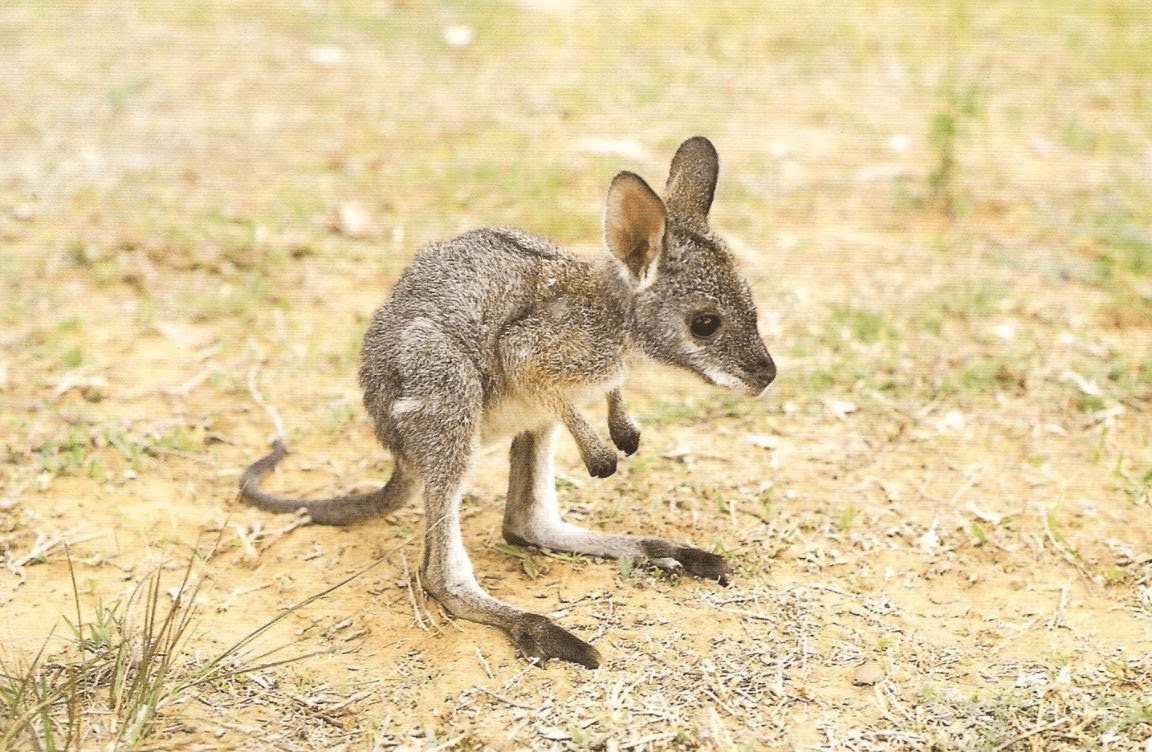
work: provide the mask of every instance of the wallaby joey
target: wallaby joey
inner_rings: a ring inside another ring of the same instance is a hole
[[[483,440],[511,435],[510,475],[502,532],[506,542],[598,557],[626,558],[728,584],[723,557],[670,541],[586,530],[561,521],[554,485],[553,447],[561,423],[575,440],[589,474],[603,478],[616,472],[617,456],[581,414],[577,406],[606,396],[609,434],[616,448],[631,455],[639,446],[639,429],[625,411],[621,390],[626,361],[639,354],[695,372],[706,381],[753,396],[763,393],[775,376],[775,366],[760,337],[753,299],[728,250],[706,223],[718,175],[718,155],[706,137],[685,140],[672,160],[664,201],[636,174],[620,171],[609,185],[604,216],[604,239],[609,252],[593,263],[570,255],[543,239],[511,229],[480,229],[421,250],[370,322],[363,344],[359,378],[377,437],[394,455],[394,474],[379,491],[322,500],[286,499],[260,491],[258,482],[286,453],[278,441],[273,453],[249,466],[239,481],[243,498],[263,510],[289,513],[304,508],[315,523],[343,525],[386,514],[423,489],[426,525],[421,583],[454,616],[503,629],[527,659],[561,659],[595,669],[602,661],[598,651],[544,617],[497,601],[478,584],[462,541],[459,508],[465,481]]]

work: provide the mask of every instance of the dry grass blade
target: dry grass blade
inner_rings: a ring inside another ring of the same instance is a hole
[[[202,684],[220,676],[233,675],[244,671],[271,667],[297,661],[310,656],[301,656],[257,666],[247,666],[243,669],[232,670],[216,673],[226,662],[239,656],[243,650],[252,644],[264,634],[286,618],[317,601],[326,597],[380,565],[386,558],[381,556],[335,584],[296,603],[235,642],[212,660],[204,667],[202,677],[193,684]],[[258,658],[266,657],[272,653],[263,653]]]
[[[45,653],[51,634],[25,669],[19,670],[0,662],[0,703],[7,721],[2,728],[0,748],[9,749],[22,739],[36,748],[69,749],[83,737],[90,718],[103,717],[110,734],[107,742],[113,748],[134,747],[154,733],[157,716],[179,696],[195,688],[227,680],[238,675],[278,667],[318,655],[320,650],[273,661],[264,660],[289,646],[285,645],[251,656],[243,652],[277,623],[359,577],[379,564],[379,558],[332,586],[297,603],[237,641],[206,663],[192,660],[183,649],[193,634],[200,581],[194,577],[193,558],[184,566],[179,584],[171,591],[164,589],[162,565],[145,574],[125,600],[108,607],[97,605],[94,619],[84,618],[74,567],[69,556],[76,620],[66,619],[76,660],[69,663],[46,660]]]
[[[1062,717],[1051,722],[1021,733],[1009,739],[995,748],[992,752],[1003,752],[1019,742],[1044,733],[1068,724],[1071,719],[1067,717]]]
[[[37,738],[38,732],[49,746],[68,749],[80,734],[79,725],[71,723],[65,724],[63,742],[56,742],[57,731],[51,722],[51,709],[67,697],[69,686],[44,680],[37,669],[44,657],[44,652],[53,635],[51,631],[25,669],[10,665],[0,655],[0,717],[0,731],[0,749],[11,749],[17,747],[17,741],[23,738]],[[35,726],[35,721],[40,721],[40,731]]]
[[[259,365],[253,365],[249,370],[247,376],[247,385],[249,393],[253,400],[258,405],[266,412],[272,422],[276,432],[276,436],[281,442],[285,441],[285,434],[283,421],[278,410],[272,405],[265,401],[258,387],[257,382],[259,370]]]

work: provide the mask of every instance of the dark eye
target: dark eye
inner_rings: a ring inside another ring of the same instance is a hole
[[[720,328],[721,320],[718,315],[711,313],[702,313],[696,315],[693,319],[690,325],[690,330],[695,337],[706,338],[714,334]]]

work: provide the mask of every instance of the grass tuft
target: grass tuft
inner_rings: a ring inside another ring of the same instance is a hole
[[[179,583],[172,589],[165,585],[162,565],[144,576],[125,599],[108,605],[99,602],[88,616],[83,613],[71,555],[68,559],[76,618],[65,618],[69,633],[65,653],[48,657],[47,648],[56,631],[52,631],[28,664],[0,656],[0,750],[23,746],[44,750],[88,749],[95,740],[108,749],[133,749],[154,734],[162,717],[187,691],[248,673],[312,657],[315,653],[268,661],[283,646],[255,655],[247,653],[260,636],[291,614],[352,581],[379,563],[379,559],[336,584],[298,603],[247,634],[208,661],[189,654],[184,650],[194,633],[200,580],[194,575],[195,554],[184,567]]]

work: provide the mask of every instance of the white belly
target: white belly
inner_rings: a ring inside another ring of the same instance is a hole
[[[485,413],[481,427],[481,441],[486,444],[501,438],[515,435],[525,430],[540,427],[556,419],[537,402],[516,398],[505,398],[494,405]]]
[[[523,431],[538,428],[559,420],[559,416],[551,412],[538,401],[516,396],[508,396],[494,403],[484,415],[481,427],[481,441],[486,444],[498,439],[516,435]],[[563,396],[578,408],[602,399],[611,390],[618,387],[623,379],[622,374],[612,380],[597,384],[587,384],[568,390]]]

